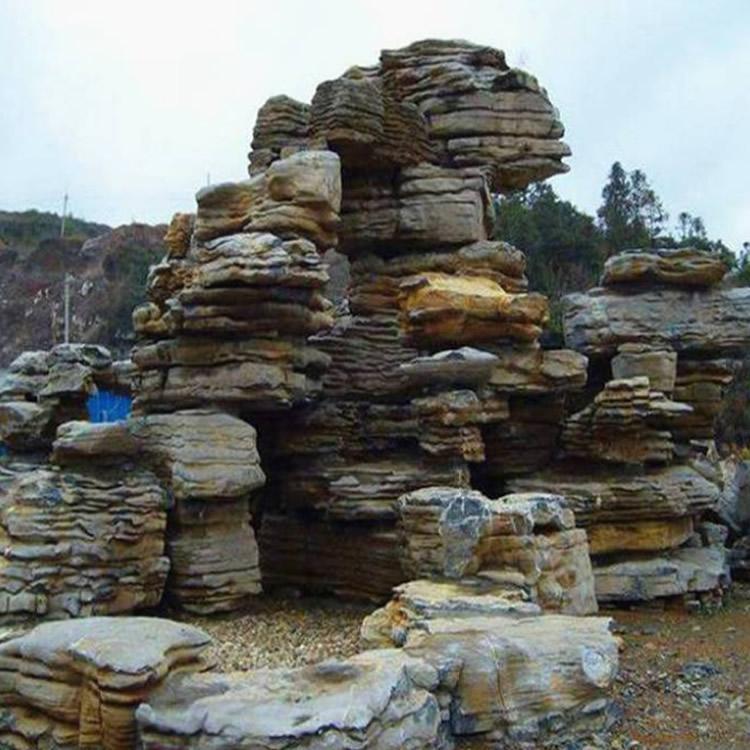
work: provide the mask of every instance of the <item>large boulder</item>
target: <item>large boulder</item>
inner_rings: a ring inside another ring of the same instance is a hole
[[[483,616],[433,619],[425,622],[422,630],[412,630],[404,647],[406,653],[423,659],[437,668],[442,678],[442,686],[450,695],[449,723],[452,733],[459,737],[470,735],[493,746],[524,742],[537,746],[546,741],[558,742],[604,729],[609,720],[610,694],[618,668],[618,642],[609,631],[610,621],[606,618],[546,615],[525,617]]]
[[[131,467],[127,469],[120,467],[97,467],[93,470],[63,470],[53,467],[32,469],[20,473],[9,483],[0,486],[0,618],[50,617],[54,618],[127,613],[139,608],[152,607],[160,603],[170,565],[165,550],[168,498],[153,473]]]
[[[259,670],[241,673],[176,676],[154,691],[137,712],[140,746],[146,750],[155,750],[167,744],[175,748],[266,748],[270,750],[370,748],[374,750],[396,750],[407,747],[415,750],[446,749],[450,746],[441,723],[441,709],[435,694],[439,682],[437,670],[424,662],[396,650],[365,652],[346,661],[331,661],[295,669]]]
[[[399,499],[400,529],[402,537],[402,557],[404,569],[410,576],[460,579],[479,574],[500,582],[524,588],[530,599],[547,609],[577,614],[589,614],[597,610],[586,533],[574,528],[575,518],[560,496],[528,493],[507,496],[491,501],[478,491],[436,487],[430,487],[404,495]]]
[[[92,618],[39,625],[29,633],[0,644],[0,745],[7,747],[52,747],[68,750],[94,747],[109,750],[131,750],[137,743],[135,717],[136,707],[161,685],[172,670],[184,673],[206,669],[207,663],[203,653],[210,642],[209,636],[196,628],[161,619],[128,617],[124,618]]]

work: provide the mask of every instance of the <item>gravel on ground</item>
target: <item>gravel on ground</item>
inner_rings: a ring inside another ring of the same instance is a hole
[[[359,633],[362,620],[375,609],[375,605],[347,603],[325,598],[263,596],[252,603],[243,612],[225,616],[200,616],[171,615],[205,631],[215,640],[209,654],[223,671],[254,669],[264,667],[285,667],[300,666],[332,658],[347,658],[359,652]]]

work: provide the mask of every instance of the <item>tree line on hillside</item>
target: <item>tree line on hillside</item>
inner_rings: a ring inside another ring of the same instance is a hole
[[[33,209],[21,212],[0,210],[0,243],[6,250],[22,256],[37,248],[41,242],[60,238],[62,217],[56,213],[40,211]],[[66,218],[65,238],[80,245],[86,240],[103,234],[111,229],[108,225],[83,220],[67,213]]]
[[[702,218],[683,211],[678,214],[675,225],[669,229],[669,215],[644,172],[639,169],[628,172],[620,162],[614,162],[602,191],[602,202],[595,217],[581,211],[568,201],[562,200],[548,183],[537,183],[525,190],[497,197],[495,238],[507,241],[523,250],[527,257],[527,272],[531,289],[545,294],[551,299],[553,331],[560,331],[559,300],[566,294],[595,286],[608,257],[625,249],[665,247],[695,247],[720,254],[743,283],[750,284],[750,245],[746,244],[737,256],[720,240],[710,239]]]

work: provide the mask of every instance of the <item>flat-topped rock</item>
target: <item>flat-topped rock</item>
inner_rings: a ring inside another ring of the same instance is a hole
[[[729,584],[729,568],[727,550],[720,546],[685,547],[656,556],[635,557],[595,566],[596,595],[599,601],[621,603],[648,600],[716,590]]]
[[[602,286],[612,286],[620,284],[655,285],[659,284],[703,288],[715,285],[721,281],[728,271],[728,266],[718,254],[687,247],[689,248],[627,250],[611,257],[606,261],[601,280]]]
[[[587,292],[568,295],[563,301],[563,324],[566,346],[587,355],[614,355],[621,344],[638,343],[687,354],[719,356],[743,352],[750,346],[750,288],[718,288],[700,291],[671,288],[645,291],[637,294],[614,288],[595,288]]]
[[[597,470],[588,474],[563,467],[552,467],[531,477],[517,478],[509,481],[509,488],[515,491],[557,492],[564,496],[568,505],[575,513],[577,524],[585,526],[594,523],[630,523],[642,520],[665,519],[693,515],[717,506],[720,496],[720,488],[692,466],[679,464],[665,467],[651,467],[632,472],[624,472],[610,467]]]
[[[100,747],[110,750],[129,750],[136,746],[135,710],[173,669],[182,673],[204,670],[207,665],[202,654],[211,641],[208,636],[196,628],[162,619],[139,618],[91,618],[39,625],[28,633],[0,644],[0,696],[6,719],[0,726],[0,742],[9,746],[39,747],[52,746],[61,748]]]
[[[429,356],[419,357],[404,364],[400,365],[399,369],[406,377],[410,384],[451,385],[479,384],[485,382],[489,379],[498,360],[496,355],[467,346],[457,349],[441,351]]]
[[[206,409],[180,411],[170,414],[154,414],[130,418],[127,429],[141,442],[144,451],[167,481],[176,498],[215,500],[243,497],[264,484],[265,480],[256,446],[256,431],[251,425],[231,415]]]
[[[331,661],[296,669],[259,670],[241,673],[177,676],[153,693],[137,712],[141,746],[146,750],[162,747],[166,741],[173,747],[196,747],[233,748],[239,746],[280,749],[325,747],[335,750],[357,747],[385,750],[407,747],[417,750],[449,747],[441,726],[440,706],[433,692],[438,687],[438,672],[426,663],[397,650],[366,652],[345,661]]]
[[[517,617],[541,614],[541,608],[530,600],[528,594],[521,588],[505,583],[499,583],[480,575],[475,577],[456,580],[444,579],[421,579],[407,582],[395,588],[393,598],[386,606],[374,612],[363,620],[360,636],[362,648],[387,648],[404,645],[411,631],[425,629],[425,621],[441,618],[500,617]]]
[[[61,465],[92,461],[104,461],[119,462],[135,458],[141,449],[139,442],[130,431],[126,422],[113,422],[97,423],[74,421],[60,425],[53,446],[53,461]]]

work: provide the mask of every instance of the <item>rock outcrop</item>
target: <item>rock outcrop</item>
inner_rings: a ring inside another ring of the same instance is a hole
[[[102,346],[83,344],[61,344],[48,351],[28,351],[18,356],[10,365],[7,372],[0,380],[0,441],[16,452],[25,453],[44,452],[51,447],[58,426],[68,420],[88,420],[87,399],[101,389],[129,393],[129,384],[122,379],[123,364],[114,363],[109,351]]]
[[[0,481],[0,617],[5,620],[33,617],[59,618],[126,613],[158,605],[162,598],[170,565],[164,549],[169,499],[153,473],[134,464],[139,447],[122,423],[102,424],[69,421],[59,428],[51,463],[11,464]]]
[[[166,742],[173,747],[195,748],[207,745],[218,748],[249,747],[286,749],[323,747],[339,750],[356,747],[392,750],[402,747],[436,750],[451,747],[441,721],[441,707],[435,694],[439,685],[439,672],[427,663],[397,651],[374,651],[340,662],[332,661],[296,669],[257,670],[253,672],[176,676],[155,691],[137,711],[141,746],[147,750],[163,747]]]
[[[555,462],[534,476],[513,479],[509,486],[515,491],[554,491],[565,495],[589,535],[599,602],[637,601],[679,595],[705,595],[728,584],[728,570],[723,542],[717,535],[698,533],[701,517],[719,510],[722,482],[709,447],[724,388],[731,382],[735,359],[750,345],[749,290],[722,286],[726,268],[718,256],[688,248],[672,250],[627,251],[606,261],[601,288],[565,298],[563,316],[566,344],[590,357],[590,386],[583,395],[583,407],[565,419]]]
[[[207,635],[196,628],[157,618],[86,618],[74,621],[41,624],[27,634],[0,644],[0,745],[11,748],[53,747],[69,749],[95,747],[111,750],[131,750],[137,743],[135,715],[137,707],[164,682],[170,672],[186,673],[204,670],[207,665],[203,653],[210,641]]]
[[[207,410],[187,410],[166,414],[152,414],[130,419],[128,429],[139,441],[143,455],[167,487],[174,502],[167,539],[167,549],[171,563],[168,597],[178,606],[192,612],[207,613],[237,609],[261,590],[257,546],[250,516],[249,504],[251,493],[265,483],[265,477],[259,465],[255,430],[246,422],[224,413]]]
[[[536,602],[545,609],[583,615],[596,612],[597,606],[585,532],[575,528],[574,516],[560,496],[529,493],[510,495],[491,501],[479,492],[437,487],[430,487],[402,496],[399,501],[402,560],[405,573],[414,578],[461,579],[477,575],[521,590],[526,599]]]
[[[618,648],[607,619],[587,616],[597,610],[585,531],[574,528],[574,514],[559,495],[515,494],[492,501],[477,491],[434,487],[406,494],[399,501],[403,565],[407,573],[421,577],[397,587],[392,601],[363,620],[360,642],[364,648],[381,649],[396,646],[434,666],[442,677],[441,687],[449,696],[446,720],[454,737],[469,735],[483,746],[500,746],[517,741],[543,743],[554,735],[557,742],[579,733],[602,730],[608,724],[609,691],[617,671]],[[579,617],[548,614],[543,610],[568,612]]]
[[[508,67],[501,52],[459,41],[428,41],[382,53],[378,67],[351,69],[340,78],[320,84],[309,106],[285,97],[274,97],[261,108],[253,135],[250,168],[252,180],[292,158],[327,148],[341,163],[341,202],[337,246],[350,260],[348,303],[337,311],[332,326],[313,335],[307,343],[328,357],[317,404],[294,408],[283,424],[259,424],[269,482],[262,505],[269,519],[260,535],[263,559],[277,561],[278,569],[264,573],[273,585],[300,585],[300,565],[281,562],[273,545],[292,546],[279,518],[287,517],[289,530],[304,527],[313,549],[327,525],[349,523],[356,540],[372,539],[380,560],[381,541],[394,537],[397,497],[430,484],[469,488],[473,466],[487,465],[492,476],[500,474],[512,442],[529,421],[528,408],[544,414],[542,431],[552,434],[559,428],[565,392],[583,385],[586,359],[571,352],[543,352],[538,341],[549,312],[545,297],[527,292],[524,254],[507,244],[490,239],[494,214],[491,191],[514,189],[565,170],[563,129],[547,95],[532,76]],[[320,558],[306,567],[309,584],[320,589],[341,590],[343,578],[336,550],[321,549]],[[358,573],[364,580],[394,583],[392,576],[381,576],[365,555]],[[313,571],[329,571],[319,581],[312,581]]]

